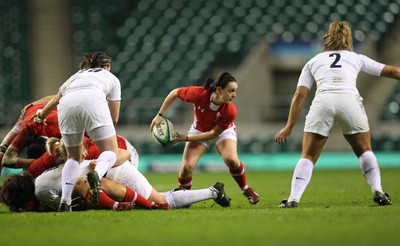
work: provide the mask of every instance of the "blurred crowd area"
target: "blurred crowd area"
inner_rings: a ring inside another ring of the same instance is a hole
[[[113,58],[112,71],[121,81],[123,98],[120,121],[118,127],[119,133],[134,142],[142,153],[152,153],[181,152],[183,146],[176,146],[168,149],[157,147],[151,137],[148,127],[166,95],[174,88],[202,83],[207,77],[215,77],[219,72],[227,70],[237,78],[239,84],[238,97],[235,101],[239,111],[237,122],[239,133],[239,151],[253,153],[288,151],[299,151],[301,147],[302,123],[307,110],[304,110],[295,133],[286,145],[277,145],[273,140],[275,133],[284,126],[293,93],[302,67],[306,61],[321,50],[321,40],[331,21],[345,20],[352,26],[355,51],[363,53],[383,63],[400,65],[400,0],[296,0],[223,0],[143,0],[139,1],[121,0],[57,0],[1,0],[0,5],[0,129],[4,135],[12,126],[24,105],[39,98],[56,93],[59,86],[76,70],[85,52],[97,50],[105,52]],[[363,97],[370,122],[375,150],[396,151],[400,150],[400,132],[397,127],[400,117],[400,87],[398,82],[364,75],[360,75],[358,87]],[[166,115],[175,125],[178,131],[187,131],[192,119],[192,109],[190,105],[176,102]],[[327,145],[328,150],[339,151],[350,150],[341,137],[340,131],[335,131]]]

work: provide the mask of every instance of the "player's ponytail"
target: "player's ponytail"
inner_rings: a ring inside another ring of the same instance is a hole
[[[204,88],[208,90],[215,91],[217,87],[225,88],[226,85],[230,82],[235,82],[236,80],[231,74],[227,72],[222,72],[224,73],[220,73],[215,80],[211,78],[208,78],[204,83]]]
[[[54,154],[55,152],[58,155],[56,160],[56,164],[60,164],[65,162],[67,159],[67,153],[66,148],[63,141],[57,138],[53,137],[52,137],[48,139],[46,143],[46,149],[50,156]]]
[[[342,22],[332,22],[329,26],[328,32],[325,34],[323,43],[325,52],[326,51],[343,50],[347,50],[351,51],[353,50],[352,41],[352,35],[351,30],[349,26],[346,22],[340,21]]]
[[[213,91],[215,91],[215,83],[214,79],[211,78],[207,78],[204,83],[204,85],[203,85],[205,89]]]
[[[80,69],[99,68],[103,68],[107,66],[111,66],[111,59],[108,55],[103,52],[90,52],[85,54],[83,59],[80,64]]]

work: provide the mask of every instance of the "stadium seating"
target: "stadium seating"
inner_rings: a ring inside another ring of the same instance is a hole
[[[385,105],[385,107],[382,111],[381,115],[380,115],[382,120],[387,121],[396,121],[400,120],[400,86],[398,86],[396,90],[395,89]]]
[[[324,33],[329,22],[333,20],[348,20],[353,27],[355,42],[362,42],[367,37],[378,41],[394,20],[399,17],[400,0],[328,0],[324,1],[310,0],[291,1],[287,0],[224,0],[184,1],[162,0],[123,1],[105,0],[101,1],[89,0],[83,1],[73,0],[70,11],[73,28],[72,36],[75,53],[75,65],[79,64],[84,52],[92,50],[105,50],[113,59],[112,71],[122,80],[123,96],[120,124],[149,124],[168,92],[175,87],[190,85],[201,82],[212,70],[216,65],[229,66],[236,66],[252,47],[261,40],[266,40],[271,43],[300,41],[309,42],[320,38]],[[0,62],[0,125],[5,123],[6,109],[19,108],[23,101],[29,98],[29,76],[27,30],[28,5],[26,0],[17,1],[5,0],[0,2],[0,11],[7,14],[1,20],[0,38],[1,57]],[[274,151],[276,147],[270,144],[271,138],[243,146],[250,151]],[[396,115],[383,116],[393,119],[398,119],[398,110]],[[171,110],[179,111],[180,104],[176,104]],[[399,103],[399,95],[389,101]],[[392,102],[390,110],[396,109],[396,104]],[[287,149],[298,149],[296,144]]]
[[[106,50],[114,59],[113,70],[119,77],[123,85],[124,94],[121,117],[121,124],[138,123],[148,123],[156,112],[162,100],[172,88],[200,82],[215,65],[236,65],[251,47],[264,38],[271,42],[280,41],[286,42],[299,41],[311,41],[322,36],[331,20],[348,20],[353,26],[356,41],[363,41],[367,35],[377,41],[399,13],[400,1],[381,0],[372,2],[365,1],[328,0],[323,3],[313,0],[290,1],[286,0],[272,1],[263,0],[251,1],[234,0],[216,1],[180,1],[164,0],[140,1],[131,5],[131,9],[121,9],[122,3],[110,0],[100,2],[91,0],[87,1],[75,1],[72,10],[75,29],[74,36],[77,58],[78,62],[83,51],[94,48]],[[152,101],[144,105],[135,101],[144,101],[149,97],[153,97]]]
[[[27,0],[16,1],[5,0],[0,2],[0,11],[1,15],[0,24],[0,84],[0,126],[10,125],[15,121],[15,115],[18,115],[21,109],[30,98],[29,55],[28,35],[27,8]],[[14,115],[12,118],[7,116]]]

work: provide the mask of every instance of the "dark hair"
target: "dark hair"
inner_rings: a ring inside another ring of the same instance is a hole
[[[4,182],[2,186],[0,186],[0,201],[9,207],[10,211],[16,212],[29,211],[37,210],[38,201],[35,196],[34,182],[31,176],[11,175]]]
[[[26,155],[27,153],[27,158],[32,159],[37,159],[43,155],[46,151],[46,141],[47,139],[43,137],[34,137],[36,138],[29,139],[28,142],[27,150]]]
[[[111,65],[111,59],[108,55],[103,52],[90,52],[85,54],[83,59],[80,64],[80,69],[99,68],[103,68]]]
[[[205,89],[213,91],[215,91],[217,87],[225,88],[228,83],[232,82],[236,82],[236,80],[231,74],[227,72],[222,72],[224,73],[220,73],[215,80],[211,78],[207,78],[203,85]]]

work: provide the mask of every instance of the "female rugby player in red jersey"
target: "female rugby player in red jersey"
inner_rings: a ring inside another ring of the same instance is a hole
[[[235,98],[238,86],[235,78],[227,72],[223,72],[215,80],[210,78],[205,81],[204,86],[193,86],[178,88],[171,91],[164,101],[158,113],[152,121],[150,129],[155,125],[160,123],[162,117],[174,101],[178,98],[186,102],[193,103],[194,107],[194,120],[187,135],[182,135],[177,133],[177,142],[182,141],[186,141],[184,152],[178,178],[180,188],[186,189],[190,189],[192,185],[192,174],[200,158],[208,149],[210,145],[214,142],[216,143],[216,149],[229,169],[231,174],[244,194],[251,204],[256,204],[259,200],[259,195],[251,188],[247,185],[245,169],[238,157],[237,148],[237,137],[236,128],[234,121],[237,113],[236,106],[231,102]]]
[[[39,137],[56,137],[60,139],[61,135],[58,124],[58,116],[56,108],[50,112],[44,124],[35,122],[34,123],[31,119],[34,114],[45,106],[44,104],[38,104],[32,106],[27,109],[23,117],[15,125],[8,135],[12,132],[14,133],[11,142],[5,150],[4,156],[2,160],[2,166],[8,167],[15,168],[25,167],[32,163],[33,159],[21,158],[20,155],[29,144],[33,140]]]

